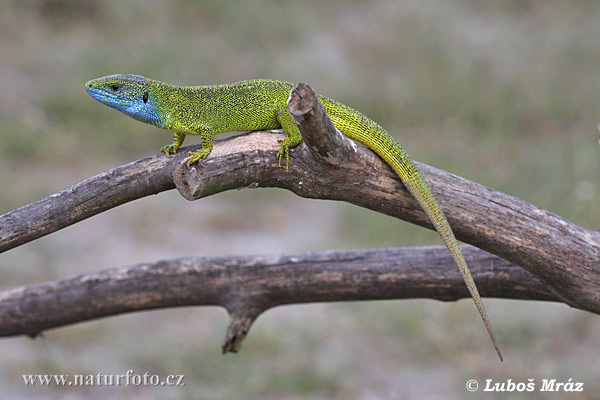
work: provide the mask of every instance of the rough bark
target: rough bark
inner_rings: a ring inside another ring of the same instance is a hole
[[[237,351],[256,317],[267,309],[284,304],[360,300],[418,298],[428,298],[449,301],[470,297],[461,276],[445,247],[390,248],[318,252],[290,255],[276,255],[215,258],[183,258],[116,268],[55,281],[14,288],[0,292],[0,336],[26,335],[34,336],[47,329],[87,320],[130,312],[165,307],[196,305],[220,305],[227,309],[231,318],[223,346],[223,351]],[[463,251],[482,296],[518,299],[560,301],[541,280],[524,270],[498,257],[471,246],[463,246]]]
[[[291,95],[288,107],[298,123],[305,142],[291,150],[290,172],[278,167],[276,155],[279,148],[275,134],[256,132],[217,142],[209,158],[190,168],[185,165],[188,150],[196,150],[198,146],[183,148],[176,157],[168,159],[162,155],[153,156],[106,172],[42,200],[0,216],[0,252],[4,251],[116,206],[140,197],[176,187],[185,198],[193,200],[231,189],[265,187],[285,188],[303,197],[345,201],[431,228],[428,219],[391,169],[369,149],[348,140],[336,131],[308,86],[300,85]],[[535,275],[544,282],[545,296],[591,312],[600,313],[600,233],[586,229],[560,217],[513,197],[429,166],[417,163],[459,239],[506,259],[532,273],[523,277],[522,285],[528,286]],[[254,315],[246,320],[251,322],[265,307],[259,302],[250,306],[243,302],[244,315]],[[302,281],[310,269],[296,269],[290,266],[287,273]],[[290,303],[305,301],[297,291],[286,300]],[[155,296],[161,297],[165,285],[156,282]],[[41,329],[34,324],[31,328],[23,327],[22,332],[35,333]],[[319,293],[318,282],[304,290]],[[226,308],[235,310],[236,301],[229,299]],[[436,287],[420,294],[434,297]],[[332,301],[337,299],[317,297],[310,301]],[[239,333],[246,325],[238,319]],[[479,286],[484,296],[493,294]],[[130,310],[120,305],[112,311]],[[438,289],[442,290],[445,283],[437,282]],[[502,290],[509,294],[510,289],[502,285]],[[394,297],[403,297],[403,293],[395,292]],[[70,311],[77,315],[75,306]],[[348,299],[341,294],[339,300]]]

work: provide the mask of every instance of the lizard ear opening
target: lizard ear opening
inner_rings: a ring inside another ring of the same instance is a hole
[[[146,103],[148,102],[148,96],[149,96],[148,92],[145,92],[143,95],[143,102]]]

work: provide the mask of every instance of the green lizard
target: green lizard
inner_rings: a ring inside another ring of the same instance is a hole
[[[87,92],[97,100],[136,119],[174,132],[173,143],[160,149],[168,156],[175,153],[182,144],[186,135],[201,135],[202,149],[190,153],[191,157],[187,164],[191,165],[208,156],[213,148],[215,134],[230,131],[244,131],[282,128],[286,135],[277,156],[280,168],[284,158],[289,169],[289,149],[299,144],[302,138],[298,127],[287,109],[287,99],[295,84],[273,80],[251,80],[228,84],[209,86],[176,86],[135,75],[111,75],[86,82]],[[402,147],[379,125],[362,114],[340,103],[319,95],[318,97],[336,128],[347,137],[365,145],[379,155],[396,173],[427,214],[455,261],[485,325],[499,358],[503,360],[486,312],[475,284],[450,226],[442,210],[437,203],[425,179]]]

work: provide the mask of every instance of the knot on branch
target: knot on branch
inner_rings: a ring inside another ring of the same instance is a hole
[[[331,121],[322,103],[309,85],[304,83],[299,83],[297,87],[291,90],[287,105],[290,113],[298,125],[304,142],[318,163],[323,164],[324,169],[351,163],[361,163],[356,160],[357,154],[356,150],[358,144],[341,134]]]

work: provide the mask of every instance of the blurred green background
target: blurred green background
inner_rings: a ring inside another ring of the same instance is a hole
[[[171,1],[5,1],[0,2],[0,214],[37,200],[105,170],[150,155],[171,141],[171,134],[129,118],[94,101],[83,89],[86,80],[113,73],[135,73],[177,84],[213,84],[252,78],[272,78],[310,83],[316,90],[364,112],[389,130],[416,159],[529,201],[593,230],[600,226],[599,149],[600,97],[599,2],[591,1],[410,1]],[[258,318],[239,354],[222,356],[219,349],[228,319],[222,308],[205,307],[161,310],[120,316],[49,331],[36,341],[21,337],[0,340],[0,385],[3,398],[174,399],[449,399],[482,398],[465,390],[467,379],[522,382],[552,378],[585,383],[584,391],[567,398],[592,400],[600,390],[597,379],[600,368],[600,317],[558,304],[485,299],[506,362],[499,364],[471,300],[447,303],[425,300],[302,305],[277,308]],[[173,191],[136,201],[0,255],[0,277],[3,289],[112,267],[181,256],[261,254],[343,248],[442,244],[434,232],[346,204],[302,199],[284,191],[263,189],[230,192],[189,203]],[[141,374],[185,374],[185,387],[25,388],[21,374],[124,374],[130,369]],[[544,399],[546,392],[485,394],[485,398]]]

